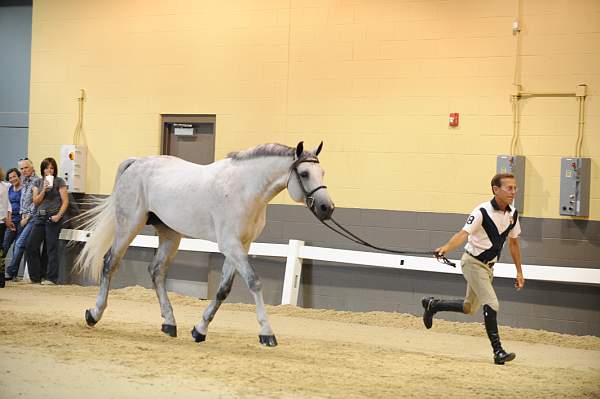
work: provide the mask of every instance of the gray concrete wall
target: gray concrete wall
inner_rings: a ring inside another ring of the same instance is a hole
[[[466,284],[461,275],[454,275],[347,265],[306,260],[303,264],[299,305],[304,307],[356,311],[388,311],[421,315],[420,299],[427,295],[450,298],[464,296]],[[527,281],[526,289],[516,293],[510,279],[497,278],[494,283],[501,306],[499,317],[500,324],[575,334],[600,336],[600,287],[535,281]],[[334,216],[336,220],[367,240],[380,245],[400,249],[431,249],[443,243],[456,231],[461,228],[467,215],[351,209],[337,209]],[[600,268],[600,222],[522,218],[523,262],[527,264]],[[271,205],[268,209],[268,223],[258,242],[286,243],[290,238],[303,240],[309,245],[365,250],[330,231],[320,224],[305,208],[297,206]],[[181,252],[167,275],[172,279],[207,282],[208,297],[213,298],[218,287],[223,256],[219,254],[194,254]],[[131,248],[128,253],[112,287],[121,287],[134,284],[152,287],[146,269],[155,251],[149,249]],[[285,264],[283,259],[259,257],[250,258],[263,282],[265,303],[280,305]],[[227,302],[253,302],[248,290],[238,275]],[[438,316],[448,320],[469,321],[482,321],[481,313],[471,317],[449,313]],[[153,234],[153,228],[147,227],[142,234]],[[503,262],[510,262],[510,255],[505,252]],[[452,257],[459,258],[458,250]]]
[[[372,311],[377,310],[401,312],[417,315],[423,314],[419,299],[427,295],[451,298],[464,296],[466,284],[462,276],[454,275],[354,266],[306,260],[303,265],[299,305],[305,307],[358,311]],[[493,282],[501,304],[500,324],[583,335],[600,335],[600,287],[535,281],[527,281],[526,289],[516,293],[511,279],[498,278]],[[337,221],[368,241],[392,248],[426,250],[441,245],[463,226],[467,215],[351,209],[337,209],[334,216]],[[600,268],[600,221],[522,218],[523,263],[554,266]],[[271,205],[268,211],[268,223],[258,242],[286,243],[290,238],[303,240],[309,245],[365,250],[323,227],[305,208],[295,206]],[[255,258],[253,263],[264,282],[267,303],[280,304],[285,262],[271,259]],[[241,281],[237,281],[228,302],[251,302],[251,298]],[[446,320],[483,321],[481,313],[471,317],[448,313],[438,315]],[[213,265],[209,287],[218,285],[217,265]],[[510,256],[506,250],[502,261],[511,262]],[[451,257],[460,258],[460,251],[456,251]]]
[[[11,0],[0,2],[0,134],[0,166],[6,170],[16,166],[19,159],[27,156],[28,136],[29,89],[31,54],[32,2]]]

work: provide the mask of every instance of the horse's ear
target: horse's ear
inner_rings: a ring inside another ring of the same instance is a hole
[[[317,156],[318,156],[321,151],[323,147],[323,141],[321,141],[321,142],[317,148],[313,152],[314,155]]]
[[[303,147],[303,141],[300,141],[297,146],[296,149],[296,157],[298,160],[301,156],[304,150]]]

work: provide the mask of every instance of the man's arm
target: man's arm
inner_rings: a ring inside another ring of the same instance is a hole
[[[515,288],[518,290],[523,289],[525,282],[522,271],[520,246],[518,238],[509,238],[509,247],[512,258],[516,268],[517,274],[515,284]]]
[[[455,234],[447,243],[440,247],[434,251],[440,255],[445,255],[446,253],[451,251],[463,244],[468,237],[469,233],[465,230],[461,230]]]

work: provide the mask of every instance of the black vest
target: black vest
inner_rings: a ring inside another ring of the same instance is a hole
[[[500,234],[495,223],[484,208],[480,208],[483,217],[482,222],[482,226],[493,246],[474,257],[483,263],[487,263],[495,258],[499,261],[502,249],[507,236],[517,223],[518,217],[518,212],[516,209],[513,216],[513,221],[504,232]]]

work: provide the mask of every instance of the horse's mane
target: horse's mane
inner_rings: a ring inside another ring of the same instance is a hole
[[[232,152],[227,155],[227,158],[231,158],[233,160],[246,160],[253,159],[261,157],[278,156],[294,156],[295,152],[295,148],[289,147],[281,144],[275,143],[271,143],[269,144],[262,144],[250,149],[236,152]]]

